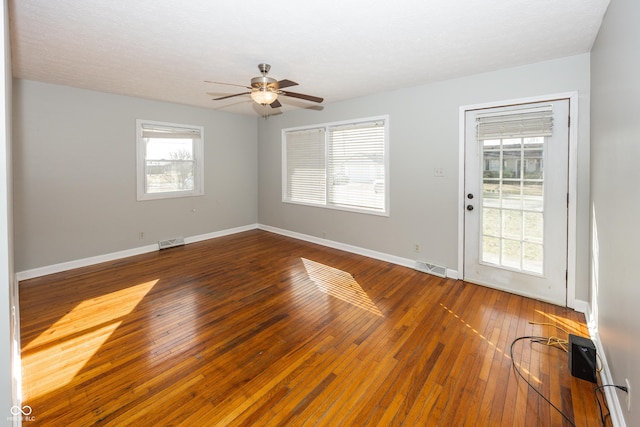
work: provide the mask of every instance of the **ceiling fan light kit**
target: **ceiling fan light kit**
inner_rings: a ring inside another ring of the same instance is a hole
[[[278,97],[278,93],[273,91],[268,88],[261,87],[259,88],[255,88],[251,89],[251,99],[252,99],[259,104],[264,105],[268,105],[274,102]]]
[[[263,105],[268,105],[273,103],[277,98],[278,94],[275,92],[266,88],[253,88],[251,94],[251,98],[257,103]]]
[[[254,102],[263,105],[269,105],[273,108],[281,107],[282,104],[277,100],[279,95],[287,96],[305,100],[319,103],[323,102],[323,98],[303,94],[288,92],[281,90],[283,88],[297,85],[297,83],[287,79],[278,81],[266,75],[270,69],[270,65],[262,62],[258,67],[262,75],[251,79],[251,87],[227,83],[207,81],[207,83],[222,84],[226,85],[244,87],[252,91],[246,92],[216,98],[213,100],[221,100],[243,95],[249,94]]]

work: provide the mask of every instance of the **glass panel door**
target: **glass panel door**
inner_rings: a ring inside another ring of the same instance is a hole
[[[544,177],[543,162],[544,136],[543,137],[496,139],[482,141],[483,175],[482,200],[482,231],[481,262],[529,273],[543,274],[544,264],[543,218],[544,214]]]

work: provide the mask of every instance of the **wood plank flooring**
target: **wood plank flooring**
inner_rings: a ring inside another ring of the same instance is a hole
[[[554,324],[571,333],[588,336],[583,315],[564,308],[459,281],[443,279],[414,270],[257,230],[25,281],[20,283],[20,301],[24,404],[32,407],[30,425],[56,426],[121,425],[152,426],[370,426],[552,426],[571,425],[515,374],[508,351],[513,340],[521,335],[567,336],[554,326],[529,324],[530,321]],[[514,345],[514,357],[525,377],[579,426],[601,426],[593,384],[570,376],[566,352],[522,340]]]

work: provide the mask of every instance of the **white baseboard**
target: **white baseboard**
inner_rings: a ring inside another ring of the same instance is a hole
[[[17,280],[20,281],[79,268],[142,254],[152,252],[158,250],[158,243],[153,244],[121,251],[76,260],[37,268],[23,271],[15,273]],[[250,224],[250,225],[238,227],[200,235],[193,236],[185,238],[186,244],[202,241],[209,239],[233,234],[258,228],[258,224]]]
[[[392,263],[414,269],[417,261],[363,248],[334,241],[261,224],[248,225],[184,238],[186,244],[193,243],[255,229],[259,229],[325,246]],[[81,259],[17,272],[16,277],[18,281],[25,280],[70,270],[151,252],[159,250],[157,243],[130,249]],[[446,273],[448,278],[458,279],[458,271],[447,268]]]
[[[576,311],[582,313],[586,315],[589,309],[589,303],[585,301],[579,300],[575,299],[577,300],[574,300],[574,307],[571,307]]]
[[[188,244],[202,241],[234,234],[247,231],[253,230],[258,228],[258,224],[249,224],[251,225],[242,226],[204,234],[185,238],[185,244]]]
[[[400,257],[334,241],[261,224],[251,224],[249,225],[188,237],[184,239],[186,244],[193,243],[255,229],[259,229],[317,244],[396,264],[410,268],[415,268],[415,260]],[[16,273],[17,280],[20,281],[97,264],[151,252],[158,250],[158,244],[153,244],[116,252],[37,268],[23,271]],[[458,270],[447,269],[446,274],[448,278],[458,279]]]
[[[15,273],[19,282],[20,281],[57,273],[83,267],[133,256],[158,250],[158,244],[153,244],[112,253],[95,256],[36,268]]]
[[[399,265],[414,269],[416,265],[416,260],[404,258],[360,247],[334,241],[300,233],[265,225],[259,223],[258,227],[259,229],[305,241],[340,250]],[[458,279],[458,274],[457,270],[447,269],[446,274],[448,278]]]
[[[463,278],[459,276],[459,274],[458,270],[455,270],[447,268],[446,270],[446,274],[447,278],[451,278],[453,279],[460,280]]]
[[[585,316],[591,338],[596,348],[596,352],[602,365],[600,373],[600,377],[602,384],[615,384],[609,368],[603,346],[599,336],[596,319],[594,320],[590,305],[583,301],[586,305]],[[603,390],[609,410],[613,427],[626,427],[626,423],[624,418],[622,406],[614,387],[605,387]]]

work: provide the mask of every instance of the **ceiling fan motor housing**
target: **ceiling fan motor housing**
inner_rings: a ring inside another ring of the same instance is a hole
[[[278,91],[278,81],[270,77],[265,76],[256,77],[251,79],[251,87],[255,89],[261,90]]]
[[[263,91],[277,92],[279,88],[277,80],[267,76],[267,74],[271,68],[270,64],[262,63],[258,65],[260,73],[261,71],[262,76],[253,78],[251,80],[251,84],[252,88]]]

